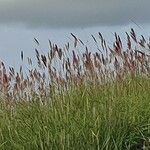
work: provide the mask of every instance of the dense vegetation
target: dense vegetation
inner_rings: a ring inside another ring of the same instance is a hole
[[[47,55],[42,54],[36,49],[37,65],[33,65],[32,59],[28,57],[29,69],[27,74],[22,65],[18,73],[11,66],[8,71],[2,61],[0,68],[0,87],[1,91],[0,112],[0,149],[15,150],[38,150],[62,149],[67,150],[89,149],[106,150],[135,150],[150,149],[150,78],[150,55],[140,49],[149,49],[150,46],[143,36],[139,39],[132,28],[130,34],[127,33],[127,47],[124,47],[120,38],[115,32],[115,41],[112,47],[108,46],[100,33],[95,37],[92,35],[94,42],[97,47],[97,51],[91,52],[81,39],[77,38],[75,35],[71,34],[74,39],[73,47],[69,42],[63,48],[59,48],[57,45],[50,42],[50,49]],[[23,53],[21,51],[21,59],[24,60]],[[82,54],[80,48],[86,50]],[[36,38],[37,47],[40,43]]]

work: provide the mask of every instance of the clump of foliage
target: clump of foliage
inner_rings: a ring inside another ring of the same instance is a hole
[[[28,64],[30,68],[27,73],[21,65],[18,73],[11,66],[8,71],[2,61],[0,64],[0,89],[1,93],[0,110],[0,149],[12,149],[16,150],[25,149],[41,149],[45,150],[54,149],[104,149],[113,150],[128,149],[150,149],[150,128],[149,124],[150,118],[150,91],[150,54],[140,49],[150,49],[150,43],[145,40],[144,35],[139,39],[132,28],[130,34],[126,33],[127,37],[127,46],[124,48],[120,37],[115,32],[115,40],[112,47],[108,46],[100,32],[97,37],[91,36],[98,49],[92,52],[82,40],[71,34],[75,43],[67,43],[61,49],[58,45],[52,44],[49,40],[49,50],[47,55],[39,53],[38,49],[35,50],[36,54],[37,65],[33,66],[33,60],[28,57]],[[20,58],[24,61],[23,51]],[[35,41],[39,46],[40,42],[35,38]],[[79,49],[85,49],[85,51],[79,53]]]

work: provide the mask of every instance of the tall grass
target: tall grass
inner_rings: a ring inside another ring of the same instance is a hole
[[[91,36],[97,46],[97,50],[91,52],[87,46],[78,38],[73,34],[71,34],[74,40],[73,46],[69,42],[62,48],[49,42],[50,49],[47,55],[42,54],[36,49],[37,66],[33,67],[33,62],[31,58],[28,58],[28,63],[31,68],[28,73],[24,73],[22,65],[18,73],[12,67],[7,70],[3,62],[1,62],[0,71],[0,86],[1,90],[0,113],[0,149],[12,149],[16,150],[24,149],[26,150],[31,149],[35,150],[40,149],[46,150],[53,149],[75,150],[82,149],[122,150],[127,149],[135,150],[150,149],[150,128],[149,124],[150,118],[150,91],[150,79],[149,75],[150,71],[150,55],[136,48],[138,45],[145,49],[150,48],[149,42],[147,42],[143,36],[139,39],[132,28],[130,34],[127,33],[127,47],[123,47],[122,41],[119,36],[115,33],[115,41],[112,47],[108,46],[99,32],[98,37]],[[84,53],[79,53],[78,50],[81,46],[85,48]],[[21,52],[21,59],[24,60],[23,52]],[[40,42],[35,38],[35,41],[39,46]]]

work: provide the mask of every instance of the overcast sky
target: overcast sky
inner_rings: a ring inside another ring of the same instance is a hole
[[[127,24],[134,20],[141,23],[145,23],[149,22],[150,18],[149,12],[150,0],[0,0],[0,23],[15,24],[21,24],[25,25],[29,27],[55,27],[53,28],[62,27],[85,27],[99,25],[120,25]]]
[[[33,41],[34,36],[39,39],[43,45],[43,50],[48,47],[48,38],[55,42],[61,43],[70,40],[70,31],[82,37],[86,41],[88,40],[88,36],[95,33],[100,32],[104,34],[107,39],[111,41],[113,37],[112,33],[117,32],[120,34],[124,34],[125,31],[129,31],[130,27],[134,27],[137,31],[149,37],[150,30],[149,25],[150,21],[149,8],[150,4],[150,0],[0,0],[0,59],[10,64],[14,64],[19,63],[17,59],[20,54],[20,51],[23,50],[26,56],[31,56],[34,52],[35,44]]]

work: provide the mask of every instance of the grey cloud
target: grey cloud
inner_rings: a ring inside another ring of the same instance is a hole
[[[149,23],[150,19],[149,10],[150,0],[0,0],[0,24],[22,24],[29,27],[54,27],[52,28],[59,27],[84,27],[100,25],[121,25],[130,23],[132,19],[133,20],[140,23]]]

